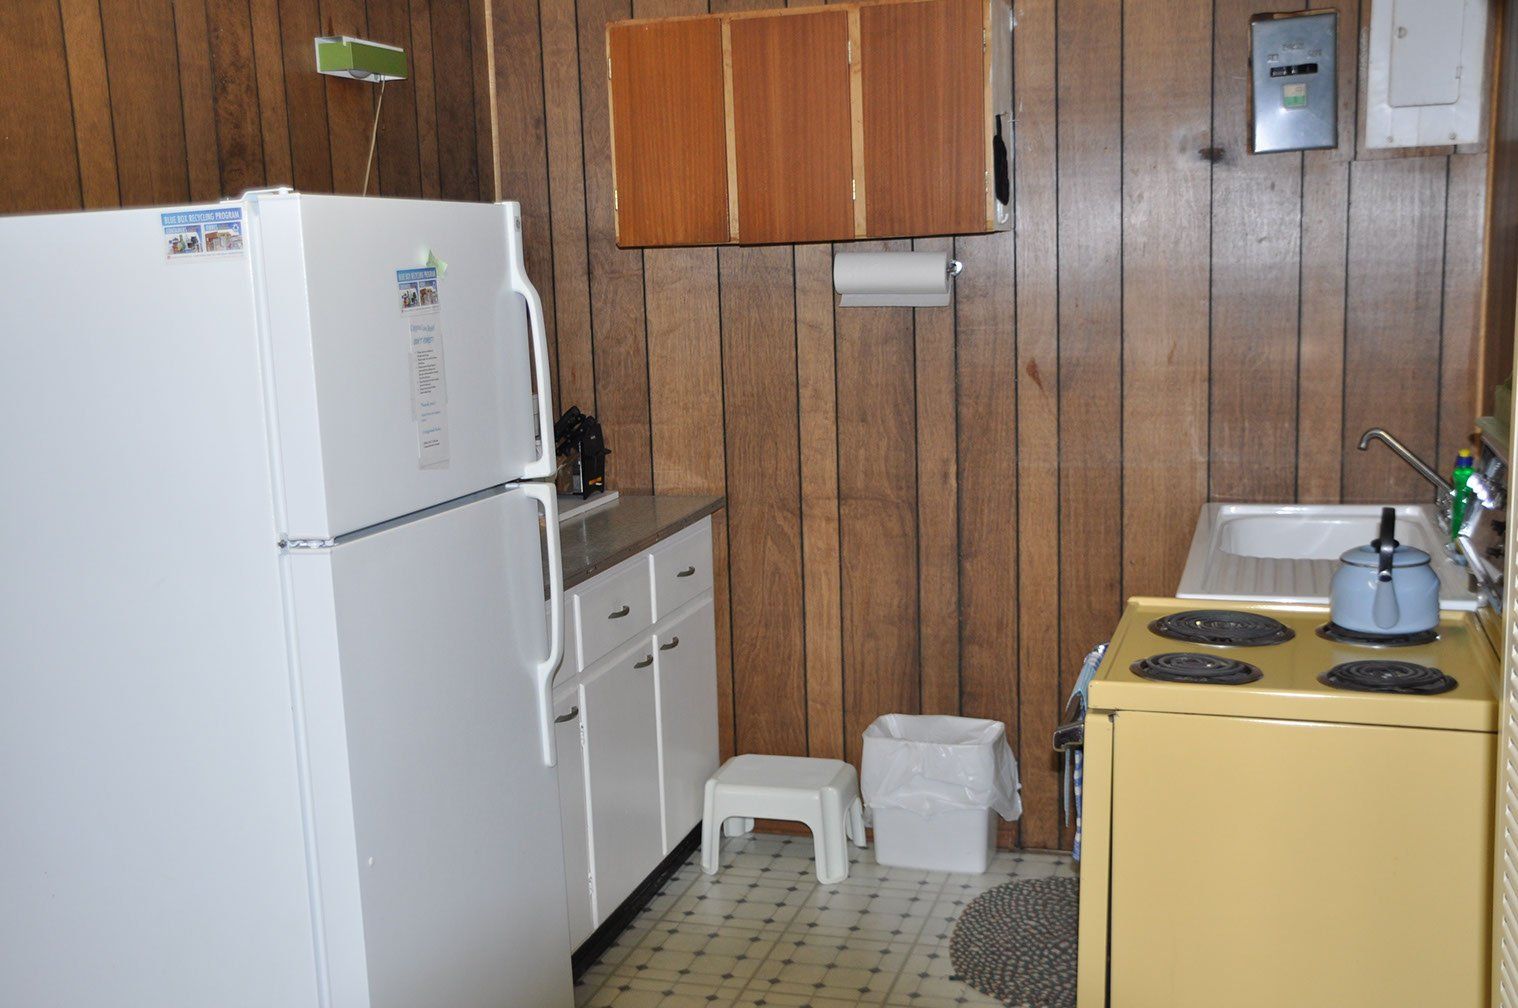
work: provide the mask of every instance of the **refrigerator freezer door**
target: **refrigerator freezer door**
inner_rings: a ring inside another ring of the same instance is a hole
[[[410,1008],[427,1004],[482,1008],[513,1004],[558,1008],[572,1004],[558,790],[554,771],[544,766],[536,691],[538,666],[547,650],[539,551],[538,504],[521,487],[494,491],[319,550],[287,550],[285,562],[294,604],[303,738],[308,758],[324,967],[334,1008]]]
[[[522,271],[520,217],[516,203],[492,205],[275,193],[254,195],[247,200],[254,283],[268,371],[280,484],[281,532],[286,539],[327,539],[510,481],[552,474],[552,438],[545,453],[533,440],[552,419],[552,404],[544,399],[540,425],[533,425],[533,380],[546,388],[547,363],[537,296]],[[398,272],[423,267],[433,255],[441,260],[434,290],[418,292]]]
[[[171,264],[164,259],[158,209],[0,218],[0,261],[16,292],[3,307],[6,368],[12,380],[0,408],[9,436],[0,443],[0,571],[0,915],[0,1006],[163,1008],[182,1006],[317,1008],[314,953],[283,608],[263,407],[245,255]]]

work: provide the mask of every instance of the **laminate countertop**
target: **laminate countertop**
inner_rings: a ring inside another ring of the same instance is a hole
[[[623,492],[615,502],[562,523],[559,529],[566,589],[579,584],[725,507],[726,499],[722,496],[631,495]]]

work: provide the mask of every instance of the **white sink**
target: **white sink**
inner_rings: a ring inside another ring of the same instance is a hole
[[[1177,595],[1186,598],[1328,604],[1331,581],[1343,552],[1377,537],[1381,505],[1276,505],[1208,503],[1202,507]],[[1445,548],[1446,537],[1440,532],[1433,505],[1397,504],[1397,540],[1427,552],[1440,579],[1442,608],[1474,610],[1478,603],[1469,588],[1465,568],[1455,563]]]

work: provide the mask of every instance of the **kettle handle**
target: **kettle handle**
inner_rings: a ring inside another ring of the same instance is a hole
[[[1384,507],[1381,514],[1380,531],[1379,536],[1375,544],[1378,551],[1378,581],[1387,582],[1392,581],[1392,575],[1394,552],[1398,544],[1394,537],[1396,518],[1395,508],[1391,507]]]

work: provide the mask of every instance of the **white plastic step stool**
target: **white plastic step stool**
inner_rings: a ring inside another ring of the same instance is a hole
[[[707,875],[718,872],[721,836],[740,836],[752,830],[755,817],[799,821],[808,826],[813,834],[817,875],[824,885],[846,881],[849,871],[846,838],[862,849],[866,844],[863,810],[855,768],[840,760],[747,754],[729,759],[706,783],[703,827],[702,868]]]

